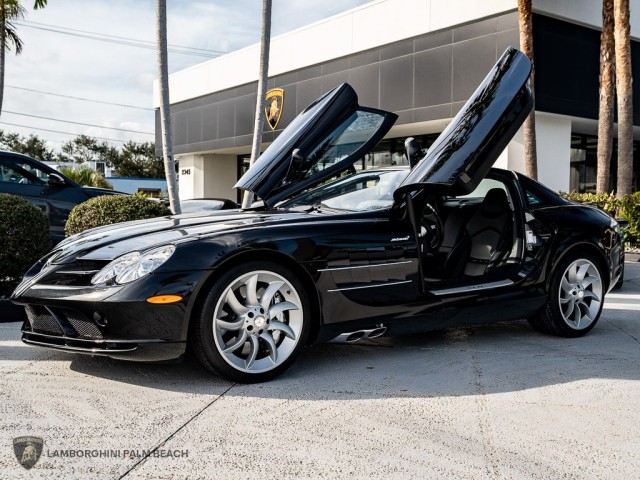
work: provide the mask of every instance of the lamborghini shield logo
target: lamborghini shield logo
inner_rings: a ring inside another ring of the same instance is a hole
[[[41,455],[44,443],[43,438],[28,436],[14,438],[13,441],[14,453],[19,463],[28,470],[32,468],[38,461]]]
[[[280,88],[275,88],[268,91],[265,98],[265,112],[266,118],[272,130],[275,130],[278,124],[282,114],[284,99],[284,90]]]

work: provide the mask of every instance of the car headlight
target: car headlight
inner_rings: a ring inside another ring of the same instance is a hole
[[[110,284],[126,284],[138,279],[152,272],[168,260],[175,251],[175,245],[168,245],[148,251],[144,253],[136,252],[132,252],[124,255],[112,261],[92,277],[91,283],[95,285]]]

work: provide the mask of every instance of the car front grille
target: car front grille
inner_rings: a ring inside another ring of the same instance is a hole
[[[61,265],[52,272],[39,280],[39,284],[49,285],[72,286],[90,286],[92,277],[106,265],[110,262],[107,261],[95,260],[76,260],[69,264]]]
[[[89,319],[83,314],[74,310],[62,309],[60,311],[71,325],[78,333],[82,338],[102,338],[102,334],[94,322]]]
[[[25,306],[28,321],[31,327],[34,332],[58,335],[62,335],[63,333],[59,323],[44,306]]]
[[[90,339],[103,339],[102,333],[96,324],[81,312],[71,309],[53,308],[36,305],[25,306],[28,322],[32,332],[38,333]]]

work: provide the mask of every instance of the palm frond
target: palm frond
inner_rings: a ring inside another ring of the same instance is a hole
[[[23,19],[25,15],[26,11],[24,7],[16,0],[0,0],[0,21],[3,17],[5,21],[7,21],[19,19]]]
[[[23,42],[19,37],[15,28],[12,24],[7,22],[5,26],[5,47],[7,51],[12,51],[11,45],[13,44],[15,51],[16,55],[21,54],[23,47]]]

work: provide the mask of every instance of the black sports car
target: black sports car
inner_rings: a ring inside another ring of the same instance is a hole
[[[238,382],[267,381],[286,370],[306,344],[340,338],[346,341],[526,317],[540,331],[571,337],[583,335],[596,325],[606,295],[621,273],[621,235],[616,221],[595,208],[571,204],[522,174],[490,168],[533,107],[528,82],[531,64],[522,53],[509,48],[474,94],[422,158],[409,142],[408,155],[414,166],[358,171],[353,164],[367,155],[396,121],[393,113],[358,106],[356,93],[345,83],[322,96],[296,117],[235,186],[258,194],[262,203],[249,209],[175,216],[94,229],[67,239],[29,271],[12,296],[15,302],[26,306],[28,318],[23,327],[23,342],[81,353],[147,361],[172,360],[184,355],[188,344],[204,367]]]

